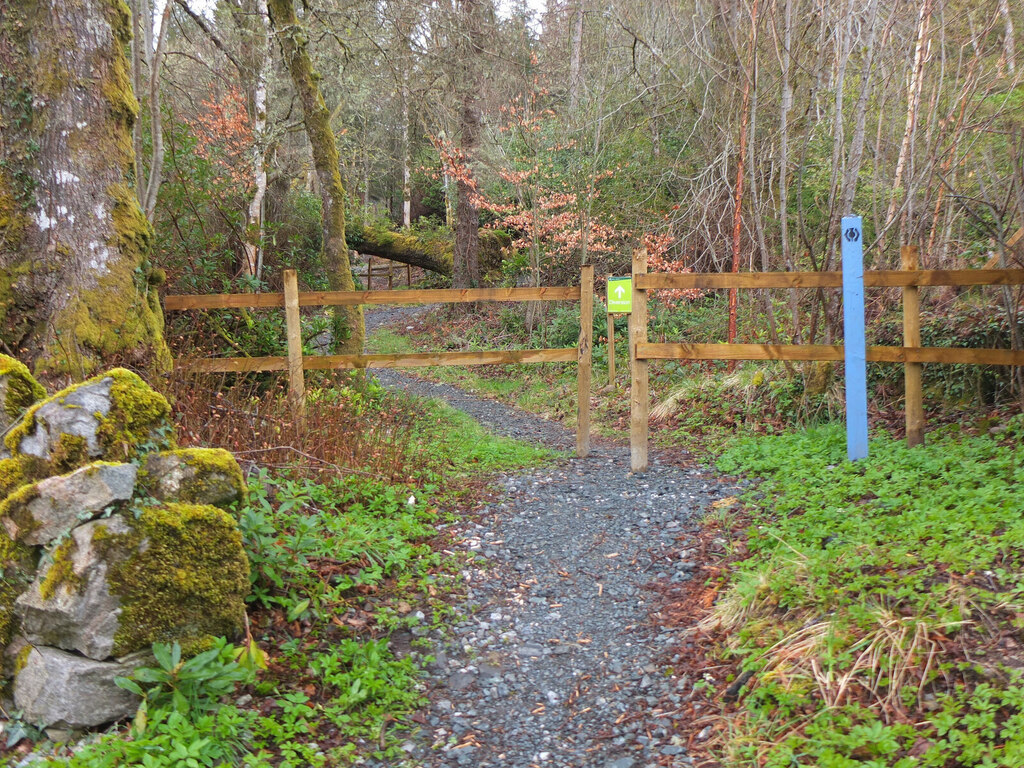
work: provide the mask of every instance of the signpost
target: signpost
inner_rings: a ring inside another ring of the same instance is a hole
[[[631,313],[632,277],[607,277],[608,314],[627,313]]]
[[[632,277],[607,277],[607,315],[608,363],[609,385],[614,387],[615,379],[614,315],[632,312]]]
[[[841,236],[844,324],[846,414],[848,458],[852,461],[868,457],[868,447],[865,316],[864,295],[863,242],[862,220],[860,216],[842,217]]]

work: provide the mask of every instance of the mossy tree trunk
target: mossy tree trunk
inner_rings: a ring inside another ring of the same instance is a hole
[[[310,141],[322,204],[323,256],[331,289],[338,291],[354,290],[345,234],[345,199],[336,140],[330,126],[330,116],[318,85],[318,75],[313,71],[306,34],[296,17],[293,0],[268,0],[269,11],[282,52],[302,108],[306,132]],[[364,328],[362,307],[339,307],[335,311],[335,338],[342,353],[355,354],[363,352]]]
[[[453,272],[453,237],[434,237],[422,238],[411,232],[398,232],[376,228],[365,228],[357,225],[348,228],[349,243],[355,251],[432,271],[450,278]],[[501,268],[504,251],[510,247],[511,239],[507,232],[500,230],[481,229],[478,234],[480,273],[495,272]]]
[[[171,361],[163,340],[163,321],[158,299],[146,276],[153,232],[140,209],[134,193],[132,127],[136,117],[127,52],[131,34],[131,15],[123,0],[0,0],[0,200],[0,348],[26,361],[40,374],[81,376],[112,362],[168,367]]]
[[[397,232],[372,228],[364,228],[357,225],[349,229],[349,240],[351,247],[359,253],[383,258],[421,268],[449,277],[452,275],[452,241],[448,238],[440,240],[424,240],[409,232]]]

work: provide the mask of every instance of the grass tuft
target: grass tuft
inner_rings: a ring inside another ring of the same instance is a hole
[[[871,458],[855,463],[847,461],[841,424],[782,436],[743,439],[721,456],[717,467],[726,472],[747,472],[765,478],[744,500],[752,520],[745,544],[750,556],[735,566],[728,588],[700,628],[722,639],[725,655],[737,660],[750,675],[739,709],[729,717],[721,755],[729,765],[771,768],[802,765],[841,768],[869,765],[895,768],[1024,765],[1019,726],[1024,723],[1024,467],[1024,419],[1017,416],[994,434],[966,435],[952,429],[929,437],[929,445],[913,449],[883,436],[873,441]]]

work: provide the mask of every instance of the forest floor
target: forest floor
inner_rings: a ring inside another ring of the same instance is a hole
[[[403,745],[414,766],[607,766],[617,768],[701,764],[699,743],[709,735],[700,722],[706,688],[717,688],[714,672],[700,666],[685,624],[659,614],[672,594],[676,613],[682,592],[705,593],[705,577],[724,556],[725,540],[707,536],[695,523],[709,510],[730,505],[737,488],[697,465],[681,452],[653,451],[650,470],[640,476],[629,471],[629,446],[602,439],[586,460],[567,456],[553,466],[500,477],[494,498],[470,518],[449,525],[452,547],[471,556],[462,575],[467,585],[464,597],[453,606],[448,626],[426,633],[434,659],[428,666],[428,708],[416,717],[422,730]],[[429,382],[404,373],[383,370],[377,377],[384,386],[446,401],[498,434],[568,452],[574,435],[562,425],[502,403],[472,396],[449,384]],[[417,314],[408,308],[367,313],[368,331],[389,324],[396,332]],[[395,652],[418,645],[415,631],[391,637]]]

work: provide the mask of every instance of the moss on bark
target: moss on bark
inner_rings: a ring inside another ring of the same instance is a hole
[[[310,142],[322,200],[323,256],[327,269],[329,286],[336,291],[354,291],[345,230],[345,195],[340,172],[340,165],[336,139],[330,126],[330,117],[318,84],[319,76],[313,69],[306,34],[296,17],[293,0],[269,0],[268,7],[294,87],[302,107],[307,136]],[[362,354],[365,332],[362,306],[336,307],[334,334],[341,352],[348,354]]]
[[[131,38],[131,15],[123,0],[0,0],[0,35],[9,43],[4,76],[0,81],[0,127],[5,139],[0,145],[0,329],[0,335],[40,376],[87,375],[110,361],[130,361],[133,365],[167,369],[172,362],[163,338],[162,311],[145,277],[153,234],[128,184],[134,169],[132,129],[138,107],[132,92],[126,50]]]
[[[453,242],[451,236],[421,237],[409,232],[401,232],[375,227],[364,228],[354,224],[348,231],[350,246],[359,252],[423,268],[451,278],[453,267]],[[506,232],[499,230],[481,230],[479,234],[480,266],[485,275],[493,275],[500,271],[505,252],[511,245],[511,238]]]

